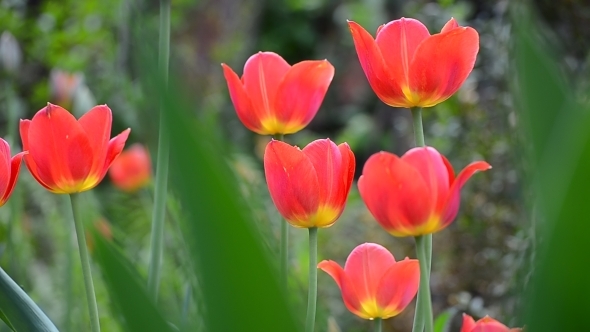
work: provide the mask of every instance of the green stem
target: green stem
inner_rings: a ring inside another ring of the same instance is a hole
[[[429,268],[427,260],[427,251],[429,249],[429,239],[425,236],[415,236],[417,253],[420,269],[420,286],[418,294],[418,304],[414,322],[416,327],[416,321],[424,322],[424,332],[433,332],[433,319],[430,289],[429,278],[423,278],[422,275],[429,275]],[[415,328],[412,332],[421,332],[421,326],[416,330]]]
[[[382,330],[382,319],[380,318],[375,318],[374,321],[374,331],[377,332],[381,332]]]
[[[160,118],[157,163],[156,164],[155,194],[152,219],[150,263],[148,273],[148,290],[153,300],[157,301],[159,285],[161,276],[161,264],[163,252],[164,224],[166,208],[169,156],[169,139],[166,126],[165,119],[162,115],[164,111],[164,97],[162,97],[160,108]],[[166,87],[167,88],[169,59],[170,35],[170,0],[160,0],[160,29],[159,52],[159,71]],[[164,96],[168,93],[164,90]]]
[[[415,139],[416,146],[420,147],[425,146],[424,134],[422,120],[422,108],[412,108],[411,110],[413,118],[414,135]]]
[[[317,298],[317,227],[313,227],[309,229],[309,278],[308,299],[307,314],[305,332],[313,332],[314,330],[316,310]]]
[[[421,249],[417,247],[417,251],[419,256],[423,253],[422,257],[419,257],[421,270],[420,279],[420,287],[416,304],[416,312],[414,318],[414,323],[413,332],[423,332],[425,324],[428,331],[428,326],[432,326],[432,307],[430,293],[430,276],[432,257],[432,234],[428,234],[420,237],[424,245],[422,253],[419,253]],[[424,131],[422,121],[422,108],[413,108],[411,109],[413,120],[414,134],[416,146],[420,147],[425,146]],[[430,314],[426,313],[427,308],[430,308]],[[424,269],[422,269],[422,260],[425,264]]]
[[[288,261],[289,257],[288,253],[289,249],[289,226],[286,221],[281,219],[280,224],[281,229],[280,236],[280,279],[283,286],[285,290],[287,289],[288,271]],[[284,141],[284,134],[277,134],[273,136],[277,140]]]
[[[76,216],[76,210],[75,206],[76,194],[71,194],[69,195],[72,214],[71,213],[71,218],[75,226],[76,234],[81,262],[83,275],[90,318],[91,328],[91,332],[99,332],[100,328],[98,311],[92,277],[91,270],[84,229],[82,222]]]

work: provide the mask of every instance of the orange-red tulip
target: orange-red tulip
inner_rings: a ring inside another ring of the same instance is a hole
[[[21,164],[21,161],[26,152],[20,152],[11,158],[10,146],[4,139],[0,138],[0,206],[4,205],[12,193],[17,181]]]
[[[463,314],[463,324],[460,332],[518,332],[523,330],[519,328],[509,328],[503,324],[496,320],[487,316],[481,319],[476,322],[472,317],[466,314]]]
[[[431,35],[423,24],[415,19],[402,18],[378,27],[375,40],[364,28],[352,21],[348,22],[358,56],[362,67],[372,88],[380,99],[388,105],[396,107],[431,107],[447,99],[457,91],[473,69],[479,47],[479,35],[472,27],[460,27],[453,18],[443,27],[440,33]]]
[[[455,218],[458,212],[460,201],[460,190],[469,178],[478,171],[484,171],[492,168],[489,164],[483,161],[471,163],[455,177],[453,168],[447,159],[432,147],[418,147],[410,150],[400,158],[393,154],[385,152],[376,153],[369,158],[364,166],[362,175],[358,181],[358,185],[361,196],[371,213],[386,231],[395,236],[418,236],[433,233],[441,230],[448,226]]]
[[[366,319],[380,318],[385,319],[395,316],[402,312],[418,292],[420,273],[418,260],[407,258],[396,263],[393,255],[386,249],[378,244],[366,243],[356,247],[347,258],[344,269],[334,261],[325,260],[319,263],[318,267],[331,276],[335,281],[341,290],[344,303],[351,312],[360,317]]]
[[[134,144],[128,149],[124,151],[113,161],[109,171],[110,178],[115,186],[124,191],[131,192],[135,191],[143,187],[149,183],[151,179],[151,163],[149,153],[143,145],[137,143]]]
[[[264,157],[264,165],[266,178],[271,197],[279,212],[291,225],[302,228],[321,227],[328,227],[334,224],[343,211],[352,182],[355,168],[355,158],[348,145],[344,142],[338,146],[328,139],[321,139],[312,142],[301,150],[284,142],[273,140],[266,147]]]
[[[80,192],[94,188],[104,177],[113,160],[120,154],[129,135],[130,129],[124,131],[115,137],[109,140],[112,122],[112,114],[110,108],[105,105],[95,106],[78,120],[64,108],[56,105],[49,104],[36,113],[32,120],[20,120],[20,133],[24,150],[29,152],[24,158],[27,166],[34,178],[44,187],[53,193],[68,194]]]
[[[249,129],[261,135],[290,134],[300,131],[313,119],[321,104],[334,74],[334,68],[327,60],[315,61],[303,61],[291,66],[278,54],[270,52],[259,52],[249,58],[245,65],[241,80],[229,66],[222,64],[230,95],[238,116],[242,123]]]

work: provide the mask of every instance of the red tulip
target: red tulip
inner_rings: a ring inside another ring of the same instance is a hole
[[[297,132],[304,128],[313,118],[319,109],[334,74],[334,68],[327,60],[315,61],[303,61],[291,66],[278,54],[270,52],[259,52],[249,58],[245,65],[241,80],[229,66],[222,64],[231,98],[239,118],[248,129],[262,135],[289,134]]]
[[[401,18],[379,27],[375,40],[368,32],[355,22],[348,22],[361,65],[373,90],[384,103],[396,107],[431,107],[447,99],[457,91],[473,69],[479,47],[479,35],[472,27],[460,27],[454,19],[450,20],[438,34],[431,35],[422,23],[414,19]]]
[[[445,228],[454,220],[458,212],[460,201],[460,189],[472,175],[478,171],[484,171],[491,168],[489,164],[483,161],[471,163],[455,177],[453,168],[447,159],[432,147],[421,147],[410,150],[400,158],[391,153],[383,152],[372,155],[365,164],[362,175],[358,181],[358,185],[361,196],[369,210],[382,227],[394,236],[418,236],[436,232]]]
[[[21,164],[21,161],[26,152],[20,152],[11,158],[10,147],[8,143],[4,139],[0,138],[0,206],[4,205],[7,201],[12,193],[17,181]]]
[[[380,245],[372,243],[366,243],[358,246],[353,250],[347,259],[343,270],[335,261],[325,260],[319,263],[318,267],[331,276],[335,281],[341,290],[344,303],[351,312],[360,317],[366,319],[380,318],[385,319],[398,315],[411,301],[418,292],[420,273],[418,260],[407,258],[397,263],[389,251]]]
[[[463,324],[460,332],[518,332],[523,330],[519,328],[509,328],[503,324],[494,319],[487,316],[475,322],[473,318],[467,314],[463,314]]]
[[[124,191],[131,192],[135,191],[143,187],[149,183],[151,179],[151,163],[149,153],[144,146],[136,143],[128,149],[124,151],[113,161],[109,171],[110,178],[115,186]]]
[[[281,141],[273,140],[267,145],[264,155],[264,165],[267,182],[271,197],[278,210],[287,221],[294,226],[303,228],[320,227],[329,227],[337,220],[343,211],[352,182],[355,169],[355,158],[348,145],[344,142],[338,146],[328,139],[320,139],[312,142],[302,150]]]
[[[20,132],[24,150],[29,152],[24,158],[27,166],[34,178],[46,189],[54,193],[70,194],[85,191],[93,188],[102,180],[114,159],[121,153],[130,131],[129,128],[109,141],[112,122],[112,116],[110,108],[105,105],[95,106],[78,120],[64,108],[50,104],[36,113],[32,120],[20,120]]]

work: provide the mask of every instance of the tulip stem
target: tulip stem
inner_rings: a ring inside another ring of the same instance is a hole
[[[84,227],[81,221],[76,216],[76,210],[75,206],[76,194],[70,194],[69,198],[71,209],[71,219],[75,226],[79,252],[81,261],[83,275],[90,318],[91,328],[91,332],[99,332],[100,328],[98,311],[92,277],[89,256],[86,241]]]
[[[309,277],[308,300],[307,312],[306,325],[305,332],[313,332],[314,330],[316,312],[317,296],[317,227],[310,227],[309,230]]]
[[[380,318],[375,318],[374,321],[374,331],[377,332],[381,332],[382,330],[382,319]]]
[[[288,280],[288,266],[289,254],[288,256],[289,248],[289,225],[285,220],[281,219],[280,224],[280,279],[284,290],[287,290]],[[284,134],[277,134],[273,136],[277,140],[284,141]]]
[[[432,331],[432,308],[430,293],[430,276],[432,256],[432,234],[428,234],[420,237],[416,237],[416,246],[417,252],[420,262],[420,287],[416,304],[416,313],[414,319],[414,323],[413,332],[422,332],[426,324],[428,331]],[[416,107],[411,109],[413,120],[414,134],[416,146],[420,147],[425,146],[424,131],[422,121],[422,108]],[[423,248],[420,248],[419,244],[423,244]],[[430,313],[425,312],[428,308]],[[429,323],[431,328],[428,330]],[[424,263],[424,268],[422,263]]]
[[[428,276],[430,268],[427,259],[427,251],[431,249],[429,239],[425,236],[417,236],[415,238],[420,270],[420,285],[418,293],[417,308],[415,316],[413,332],[433,332],[433,319],[431,299],[429,280],[429,277],[423,278],[424,275]]]
[[[165,87],[164,94],[161,98],[158,148],[157,157],[154,202],[152,218],[150,263],[148,273],[148,291],[154,301],[157,300],[161,274],[161,264],[163,253],[164,225],[166,210],[167,191],[169,156],[169,140],[166,126],[165,119],[162,115],[164,111],[164,104],[163,100],[167,93],[168,70],[169,62],[170,34],[170,0],[160,0],[159,62],[159,71]]]
[[[413,120],[414,134],[416,146],[420,147],[425,146],[424,134],[422,120],[422,108],[418,107],[416,107],[411,109]]]

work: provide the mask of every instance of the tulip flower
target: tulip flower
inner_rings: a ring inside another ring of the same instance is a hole
[[[94,188],[104,177],[113,160],[121,153],[130,131],[127,129],[115,137],[109,140],[112,122],[112,114],[110,108],[105,105],[95,106],[78,120],[64,108],[56,105],[49,104],[36,113],[32,120],[20,120],[20,133],[23,145],[23,149],[29,152],[24,158],[27,166],[33,177],[44,187],[53,193],[66,194],[78,193]]]
[[[385,152],[376,153],[369,158],[364,166],[363,172],[358,182],[360,194],[371,213],[386,231],[395,236],[419,236],[440,231],[449,225],[456,217],[460,203],[460,190],[469,178],[478,171],[485,171],[492,167],[484,161],[473,162],[465,168],[455,177],[454,171],[448,160],[432,147],[419,147],[410,150],[400,158],[391,153]]]
[[[110,178],[115,186],[124,191],[133,192],[147,185],[151,180],[151,162],[149,154],[145,147],[136,143],[128,149],[124,151],[113,161],[109,171]]]
[[[423,24],[415,19],[402,18],[378,27],[375,40],[364,28],[352,21],[348,22],[360,62],[370,85],[377,95],[385,104],[395,107],[431,107],[446,100],[458,90],[473,69],[479,47],[479,35],[472,27],[460,27],[454,19],[447,22],[440,33],[431,35]]]
[[[334,279],[341,291],[344,304],[353,314],[365,319],[373,319],[377,318],[386,319],[397,315],[402,312],[415,296],[418,290],[420,276],[419,265],[416,259],[405,259],[396,263],[393,255],[386,249],[380,245],[372,243],[365,243],[356,247],[347,258],[344,269],[334,261],[324,260],[318,264],[318,268],[329,274]]]
[[[503,324],[494,319],[487,316],[481,319],[476,322],[472,317],[466,314],[463,314],[463,324],[460,332],[518,332],[523,330],[519,328],[509,328]]]
[[[21,165],[21,160],[27,152],[20,152],[11,158],[10,147],[8,143],[4,139],[0,138],[0,206],[4,205],[7,201],[12,193],[16,184]]]
[[[229,66],[222,64],[230,95],[240,121],[249,129],[261,135],[290,134],[300,131],[313,119],[321,104],[334,74],[334,68],[327,60],[315,61],[303,61],[291,66],[278,54],[270,52],[259,52],[249,58],[245,65],[241,80]]]
[[[355,158],[347,143],[343,143],[338,146],[328,139],[321,139],[312,142],[301,150],[281,141],[273,140],[267,145],[264,155],[264,165],[266,178],[271,197],[280,214],[293,226],[302,228],[321,227],[329,227],[337,220],[343,211],[347,197],[351,187],[355,169]]]
[[[52,69],[50,73],[50,89],[51,101],[60,106],[67,108],[73,105],[74,98],[78,90],[83,83],[83,75],[80,73],[71,73],[57,69]]]

